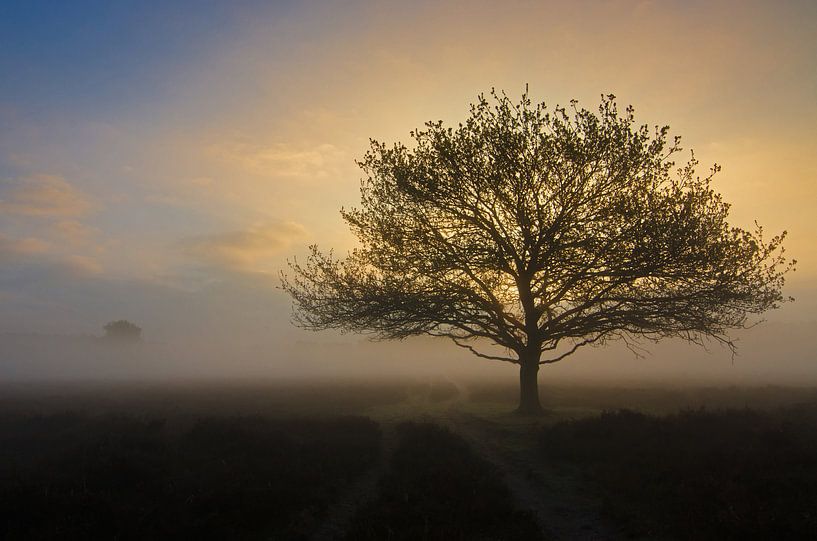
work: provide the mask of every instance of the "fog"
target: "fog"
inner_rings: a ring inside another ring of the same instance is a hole
[[[286,300],[275,290],[270,293],[268,318],[256,313],[241,317],[235,312],[240,306],[221,305],[222,312],[198,312],[185,307],[153,319],[146,307],[143,316],[131,320],[144,328],[142,341],[128,343],[104,338],[101,318],[98,330],[84,333],[62,334],[21,330],[0,335],[0,382],[142,381],[151,382],[194,381],[303,381],[307,380],[376,382],[402,378],[423,379],[447,378],[458,381],[485,380],[512,383],[518,378],[516,365],[477,358],[444,339],[425,337],[396,341],[373,342],[360,335],[325,332],[313,333],[298,329],[289,322]],[[543,366],[539,377],[541,384],[567,382],[628,384],[817,385],[817,375],[812,344],[817,325],[806,318],[806,309],[795,304],[786,305],[753,328],[732,332],[738,349],[734,358],[726,347],[714,342],[702,347],[675,340],[642,343],[643,350],[632,352],[619,342],[581,349],[558,364]],[[157,303],[165,310],[171,310],[172,303]],[[184,324],[171,325],[175,319]]]
[[[6,291],[0,302],[0,381],[142,381],[252,379],[276,380],[335,379],[366,381],[399,378],[450,378],[460,380],[484,379],[513,383],[518,379],[516,365],[477,358],[445,339],[413,338],[402,341],[372,342],[363,335],[303,331],[291,324],[291,299],[279,288],[278,275],[240,271],[212,273],[204,283],[113,278],[68,272],[56,264],[7,261],[0,269],[0,279]],[[646,349],[637,356],[620,343],[583,348],[556,365],[542,366],[539,382],[635,382],[659,384],[699,383],[724,385],[817,384],[817,367],[812,346],[817,329],[817,295],[809,282],[795,275],[783,292],[796,298],[769,313],[753,328],[731,332],[739,353],[733,358],[729,350],[715,342],[703,348],[675,340],[641,344]],[[102,339],[106,322],[126,318],[143,329],[141,342],[133,344],[116,344]]]

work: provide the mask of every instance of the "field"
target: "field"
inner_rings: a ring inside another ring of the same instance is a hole
[[[2,385],[0,401],[0,539],[160,539],[179,538],[270,539],[802,539],[817,537],[817,389],[772,387],[732,388],[550,385],[541,390],[546,414],[535,419],[512,416],[516,389],[496,383],[413,380],[377,383],[308,381],[160,384]]]

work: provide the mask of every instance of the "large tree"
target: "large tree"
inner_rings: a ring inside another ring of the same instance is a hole
[[[361,184],[361,206],[340,212],[361,245],[341,260],[313,246],[306,262],[291,261],[291,274],[282,274],[282,286],[293,298],[295,323],[309,329],[334,329],[372,334],[376,339],[401,339],[418,334],[446,337],[480,357],[519,365],[521,390],[519,412],[539,412],[538,367],[564,359],[583,346],[622,340],[632,347],[640,341],[674,337],[700,344],[712,339],[735,350],[727,331],[751,324],[751,316],[779,306],[785,273],[794,265],[783,257],[783,234],[764,240],[760,226],[748,231],[728,224],[729,205],[710,186],[717,164],[706,177],[696,176],[694,155],[677,168],[673,159],[681,149],[679,136],[670,139],[668,126],[651,128],[635,123],[632,106],[619,112],[614,96],[603,96],[597,113],[572,105],[551,110],[530,100],[526,92],[518,103],[495,91],[471,105],[469,118],[452,129],[439,120],[411,133],[413,144],[388,146],[375,140],[359,164],[366,176]]]

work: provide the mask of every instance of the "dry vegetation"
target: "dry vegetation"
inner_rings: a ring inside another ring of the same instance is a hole
[[[363,418],[273,420],[260,417],[203,418],[179,434],[168,431],[163,421],[132,416],[91,416],[84,413],[40,416],[7,416],[0,420],[2,437],[0,483],[0,537],[7,539],[79,539],[264,538],[301,539],[312,531],[341,489],[371,464],[379,452],[379,427]]]
[[[767,412],[742,409],[684,411],[670,416],[653,416],[627,410],[604,413],[597,417],[557,424],[542,431],[540,443],[543,460],[558,460],[580,467],[591,486],[595,486],[606,501],[608,512],[627,527],[633,537],[656,537],[680,539],[817,539],[817,405],[813,404]]]
[[[531,515],[508,489],[478,442],[482,441],[525,471],[575,472],[576,490],[602,500],[604,513],[631,538],[707,539],[816,538],[817,529],[817,390],[805,388],[618,388],[551,386],[542,395],[548,414],[534,421],[508,415],[514,406],[515,388],[496,384],[471,384],[467,390],[470,401],[463,401],[462,387],[445,381],[404,381],[370,385],[343,383],[133,385],[72,387],[20,386],[2,388],[0,398],[0,539],[112,538],[243,538],[308,539],[357,481],[384,465],[346,531],[346,539],[536,539],[540,534]],[[527,478],[531,491],[546,490],[534,476]],[[382,455],[384,433],[393,452]],[[470,431],[456,419],[469,419]],[[452,407],[464,414],[447,414]]]
[[[403,423],[397,427],[400,441],[391,461],[389,473],[381,480],[377,498],[359,512],[347,536],[348,540],[473,540],[525,540],[534,541],[541,538],[536,524],[530,514],[517,509],[509,491],[502,483],[493,466],[477,456],[463,439],[438,425],[427,423]]]

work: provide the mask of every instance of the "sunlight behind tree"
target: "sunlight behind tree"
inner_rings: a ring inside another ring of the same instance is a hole
[[[750,316],[777,307],[783,300],[784,275],[795,264],[782,256],[785,233],[766,240],[759,225],[753,232],[729,226],[729,206],[710,185],[718,165],[704,178],[697,175],[694,155],[677,168],[673,158],[681,151],[680,137],[669,138],[669,127],[637,126],[632,106],[620,112],[612,95],[603,97],[596,113],[572,104],[550,110],[544,103],[533,103],[526,91],[518,103],[495,91],[471,105],[469,117],[453,129],[436,120],[411,133],[413,146],[375,142],[359,164],[367,176],[361,186],[361,206],[340,212],[362,246],[341,260],[314,247],[306,263],[290,262],[292,276],[282,274],[282,286],[293,298],[295,324],[315,330],[332,328],[369,334],[378,339],[398,339],[424,334],[448,338],[480,357],[517,364],[520,368],[520,413],[540,412],[537,384],[538,366],[560,361],[584,346],[620,340],[637,349],[640,341],[676,337],[699,344],[712,339],[734,349],[728,331],[751,324]]]

